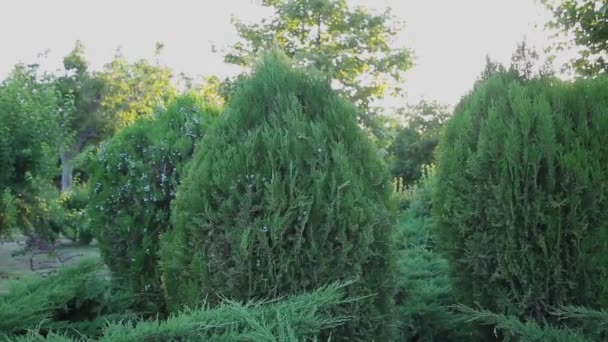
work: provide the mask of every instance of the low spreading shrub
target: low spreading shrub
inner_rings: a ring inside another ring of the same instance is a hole
[[[450,307],[458,302],[449,277],[449,265],[447,259],[436,250],[436,243],[433,228],[433,219],[431,215],[432,204],[431,195],[435,181],[433,167],[427,167],[421,179],[409,188],[408,207],[403,213],[398,225],[398,243],[397,247],[398,263],[397,290],[395,304],[396,323],[397,321],[400,341],[475,341],[480,339],[474,326],[469,324]]]
[[[73,339],[65,335],[57,334],[51,332],[45,335],[42,335],[38,333],[30,330],[27,334],[18,336],[5,335],[0,333],[0,341],[21,342],[67,342],[86,341],[86,339]]]
[[[200,341],[287,341],[315,341],[323,333],[330,336],[333,329],[342,325],[354,317],[332,315],[336,306],[358,301],[355,299],[344,298],[343,291],[352,285],[347,283],[326,286],[311,292],[287,297],[279,300],[265,301],[250,301],[243,304],[228,300],[212,308],[205,305],[200,309],[188,310],[177,314],[164,321],[149,321],[127,324],[115,323],[108,326],[101,341],[169,341],[195,340]]]
[[[76,336],[95,336],[99,335],[103,326],[107,321],[128,319],[135,318],[132,308],[134,299],[131,293],[112,286],[108,276],[108,272],[103,269],[103,265],[97,260],[86,260],[76,266],[60,269],[57,273],[45,278],[38,276],[14,281],[8,294],[0,297],[0,333],[8,335],[17,335],[24,334],[31,330],[44,334],[50,331]]]
[[[595,310],[583,307],[567,306],[552,310],[550,314],[555,318],[553,325],[545,322],[532,320],[523,321],[514,316],[494,313],[483,309],[476,309],[462,305],[457,305],[453,308],[467,321],[490,326],[496,335],[500,334],[503,341],[544,341],[567,342],[581,342],[604,341],[608,340],[608,310]]]
[[[204,304],[200,308],[186,310],[171,316],[165,320],[117,321],[109,322],[103,329],[103,335],[98,337],[100,342],[163,341],[242,341],[271,342],[280,341],[284,342],[315,341],[323,333],[331,336],[331,331],[353,317],[331,315],[334,307],[358,300],[344,297],[344,288],[353,285],[348,283],[335,283],[310,292],[269,301],[251,301],[242,303],[226,300],[212,308]],[[23,336],[5,335],[6,340],[26,342],[47,341],[62,342],[86,340],[86,336],[70,336],[52,331],[42,334],[37,330],[31,330]]]

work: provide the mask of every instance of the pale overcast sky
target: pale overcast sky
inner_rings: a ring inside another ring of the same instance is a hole
[[[237,73],[238,68],[224,64],[221,55],[211,51],[211,42],[219,46],[227,46],[236,41],[236,33],[229,20],[232,15],[247,21],[256,21],[272,12],[260,6],[258,0],[223,0],[219,1],[171,0],[162,1],[146,0],[52,0],[3,0],[0,5],[0,78],[4,78],[17,62],[31,63],[37,61],[36,54],[51,49],[44,67],[53,70],[59,67],[61,58],[71,50],[76,40],[84,42],[91,65],[96,69],[111,60],[119,45],[128,59],[152,58],[156,41],[165,43],[161,61],[176,71],[194,75],[212,75],[225,76]],[[381,10],[388,6],[393,8],[394,15],[406,25],[398,43],[414,50],[417,57],[416,66],[409,72],[406,87],[411,104],[422,97],[453,105],[469,90],[483,67],[487,53],[500,61],[507,62],[517,43],[525,37],[532,43],[542,48],[547,45],[547,34],[535,29],[535,24],[542,24],[548,16],[537,0],[351,0],[350,3]]]

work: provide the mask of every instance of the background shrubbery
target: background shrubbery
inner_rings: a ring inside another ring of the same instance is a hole
[[[134,291],[156,306],[163,306],[160,290],[160,272],[158,267],[157,256],[159,235],[170,228],[170,205],[180,181],[183,166],[190,158],[197,143],[206,132],[218,110],[206,104],[202,98],[192,94],[179,97],[169,104],[167,109],[157,114],[155,118],[143,119],[122,131],[101,147],[91,177],[92,194],[90,208],[91,223],[98,237],[103,257],[116,278],[127,282]]]
[[[91,260],[74,267],[64,269],[48,278],[33,278],[15,282],[8,295],[0,298],[0,341],[77,341],[95,339],[101,341],[230,341],[296,341],[313,340],[323,332],[339,326],[352,317],[331,315],[336,306],[358,300],[344,297],[344,290],[353,284],[348,283],[332,284],[310,292],[270,301],[252,301],[241,303],[226,300],[212,308],[203,303],[199,307],[176,314],[165,320],[139,320],[144,313],[133,311],[136,301],[134,294],[125,289],[116,288],[111,283],[107,273],[99,262]]]
[[[51,215],[51,220],[50,224],[53,230],[60,232],[65,236],[75,242],[85,245],[89,244],[92,240],[94,236],[91,228],[90,217],[88,212],[89,194],[90,190],[88,184],[82,184],[76,183],[67,191],[59,194],[53,205]]]
[[[76,266],[63,269],[48,278],[33,277],[13,282],[8,295],[0,296],[0,333],[8,335],[19,335],[31,330],[41,334],[45,334],[51,331],[75,337],[87,336],[94,337],[100,334],[103,326],[109,321],[118,321],[137,318],[132,309],[135,298],[132,293],[113,286],[110,281],[108,272],[104,270],[101,263],[95,260],[87,260]]]

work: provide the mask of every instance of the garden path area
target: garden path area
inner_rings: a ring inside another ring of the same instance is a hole
[[[17,253],[25,247],[25,242],[24,238],[17,238],[16,241],[6,242],[0,242],[0,296],[8,293],[11,281],[17,279],[37,273],[31,270],[30,265],[31,251]],[[72,243],[68,240],[61,240],[56,251],[62,255],[71,257],[62,265],[73,265],[84,259],[99,256],[99,250],[95,244],[84,246]],[[34,264],[47,264],[60,266],[52,255],[46,254],[41,254],[34,257]]]

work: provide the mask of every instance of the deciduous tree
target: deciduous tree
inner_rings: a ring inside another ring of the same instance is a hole
[[[575,47],[578,49],[578,56],[571,61],[571,66],[579,73],[585,76],[591,76],[608,71],[608,3],[604,0],[544,0],[545,5],[549,8],[554,15],[554,19],[547,25],[551,28],[557,29],[566,39],[558,42],[555,46],[556,50]]]
[[[113,61],[106,65],[100,76],[104,83],[103,99],[101,105],[105,115],[114,118],[115,129],[131,124],[140,117],[150,117],[156,108],[162,107],[171,99],[177,95],[177,90],[172,79],[172,69],[143,59],[130,63],[119,50]],[[160,54],[162,46],[157,45],[156,54]]]
[[[92,142],[98,141],[107,135],[113,122],[111,117],[103,113],[100,107],[104,83],[97,75],[89,70],[85,55],[84,46],[78,41],[73,50],[63,59],[64,73],[55,80],[55,85],[62,99],[57,111],[60,128],[60,136],[59,154],[62,168],[61,183],[62,192],[69,189],[72,183],[73,167],[72,159]]]
[[[249,25],[237,20],[233,20],[241,40],[232,47],[225,56],[226,62],[243,66],[250,66],[260,53],[272,47],[278,47],[301,65],[311,65],[329,76],[337,88],[347,95],[350,100],[361,109],[363,115],[367,114],[374,100],[382,98],[387,91],[400,92],[400,84],[403,80],[403,73],[413,65],[413,54],[408,48],[395,47],[395,39],[401,28],[401,24],[395,21],[389,9],[379,15],[361,7],[353,7],[345,0],[262,0],[263,6],[271,7],[275,12],[273,16],[258,23]]]

